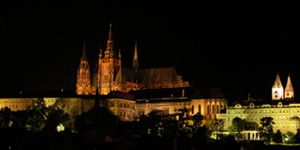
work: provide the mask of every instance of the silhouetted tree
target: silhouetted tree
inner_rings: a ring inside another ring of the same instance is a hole
[[[60,124],[62,124],[69,119],[68,114],[64,113],[62,109],[59,108],[54,106],[46,107],[45,102],[43,98],[39,98],[37,101],[33,101],[29,107],[27,108],[26,113],[27,113],[26,128],[31,131],[43,131],[44,128],[48,130],[49,131],[56,131],[56,127]]]
[[[202,122],[204,117],[199,113],[201,112],[199,112],[193,116],[194,126],[196,129],[200,127],[201,127]]]
[[[179,136],[181,132],[180,131],[180,123],[177,119],[176,121],[176,115],[164,114],[164,112],[160,110],[153,110],[155,111],[151,111],[146,117],[146,115],[142,115],[139,123],[141,127],[141,134],[144,135],[150,135],[153,137],[165,137],[167,138]]]
[[[1,108],[0,113],[0,128],[6,128],[10,127],[11,123],[12,123],[11,121],[12,119],[11,114],[12,114],[11,110],[7,107],[3,108]]]
[[[261,127],[259,127],[259,133],[262,140],[265,141],[266,144],[269,144],[274,133],[273,132],[273,124],[275,124],[272,117],[263,117],[265,118],[261,118],[260,121]]]
[[[117,130],[119,119],[118,117],[113,115],[107,108],[103,107],[99,107],[98,115],[97,115],[101,132],[105,133],[109,132],[112,133]],[[93,108],[87,112],[83,112],[75,117],[74,127],[77,132],[85,132],[95,130],[94,124],[95,118],[94,119],[95,113],[95,109]]]
[[[241,133],[244,129],[245,131],[245,122],[246,124],[245,120],[242,119],[238,117],[236,117],[232,120],[232,124],[229,128],[228,126],[228,131],[232,134],[234,134],[236,136],[237,140],[242,140],[242,135]]]
[[[219,135],[224,129],[224,119],[215,119],[217,120],[213,120],[212,124],[210,125],[209,130],[210,133],[208,134],[211,136],[215,136],[215,139],[218,140],[220,136]]]
[[[295,136],[296,141],[294,142],[299,143],[300,143],[300,129],[297,129],[297,132]]]
[[[295,143],[296,142],[296,138],[294,134],[295,133],[289,132],[287,132],[287,133],[283,135],[284,139],[284,142],[290,144]]]
[[[23,111],[13,111],[12,114],[12,123],[13,121],[12,127],[15,128],[22,129],[26,129],[27,115],[26,110],[21,110]]]
[[[274,134],[273,141],[277,144],[282,143],[282,134],[280,130],[276,130],[278,131]]]

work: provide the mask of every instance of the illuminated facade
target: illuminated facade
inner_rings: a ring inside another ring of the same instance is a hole
[[[273,131],[275,132],[278,130],[285,134],[289,131],[295,133],[296,133],[300,126],[299,127],[300,119],[299,121],[300,113],[300,103],[296,103],[294,99],[294,91],[291,82],[290,76],[288,76],[287,83],[285,90],[285,92],[282,85],[278,73],[277,75],[274,84],[272,87],[272,100],[268,101],[259,100],[251,99],[249,96],[248,100],[236,101],[230,106],[226,107],[226,113],[216,115],[218,119],[225,119],[225,126],[224,128],[225,130],[232,125],[232,120],[236,117],[243,119],[249,124],[249,128],[244,131],[244,139],[253,140],[259,140],[258,129],[260,125],[260,119],[264,117],[272,117],[275,123],[273,126]]]
[[[293,99],[294,97],[294,92],[292,84],[290,77],[291,76],[288,76],[287,81],[287,83],[285,89],[284,88],[282,85],[279,75],[277,73],[276,78],[274,84],[272,88],[272,100],[276,100],[289,99]]]
[[[178,75],[174,66],[173,67],[157,68],[143,69],[139,69],[137,47],[137,42],[135,42],[134,55],[132,64],[133,68],[125,68],[121,66],[121,53],[120,49],[117,56],[115,52],[112,29],[111,23],[110,26],[106,48],[103,55],[101,48],[100,51],[98,63],[98,69],[92,79],[94,84],[90,86],[90,84],[84,86],[85,88],[78,86],[76,93],[79,95],[86,95],[84,94],[94,95],[97,87],[100,95],[106,95],[113,91],[120,91],[126,93],[130,91],[150,89],[170,88],[189,87],[189,82],[183,81],[182,76]],[[77,85],[80,85],[83,80],[87,81],[86,76],[80,76],[78,71],[77,76]],[[78,70],[82,70],[80,68],[88,69],[80,66]]]
[[[90,72],[90,67],[88,63],[88,61],[86,57],[86,50],[85,43],[84,41],[82,57],[80,60],[80,64],[79,67],[77,71],[77,78],[76,89],[76,93],[79,95],[89,95],[93,93],[91,92],[95,90],[91,87]]]

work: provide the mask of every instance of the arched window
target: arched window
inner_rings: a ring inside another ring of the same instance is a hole
[[[217,107],[217,113],[220,113],[220,108],[218,104]]]
[[[194,105],[192,105],[191,112],[192,110],[192,114],[194,114]]]
[[[201,115],[201,105],[199,103],[198,107],[198,111]]]
[[[212,105],[212,114],[215,114],[216,113],[215,109],[215,105]]]
[[[210,114],[210,105],[207,105],[207,114]]]

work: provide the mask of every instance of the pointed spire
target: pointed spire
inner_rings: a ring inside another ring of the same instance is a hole
[[[290,98],[294,98],[294,91],[291,80],[290,75],[288,75],[287,83],[285,89],[285,98],[292,99]]]
[[[120,60],[121,58],[121,49],[119,49],[119,51],[118,56]]]
[[[283,88],[279,75],[278,73],[276,76],[276,77],[273,87],[274,88]]]
[[[114,55],[113,48],[114,42],[112,36],[113,36],[112,29],[112,24],[110,24],[110,27],[108,37],[109,35],[107,42],[107,47],[104,53],[105,53],[105,56],[103,57],[107,58],[112,57]]]
[[[137,46],[137,41],[135,41],[135,46],[134,53],[133,62],[132,66],[133,64],[133,68],[135,72],[136,74],[138,70],[138,59]]]
[[[292,83],[291,80],[290,75],[288,75],[287,84],[286,85],[286,89],[293,89]]]
[[[99,59],[100,58],[101,59],[103,55],[102,53],[102,49],[100,49]]]
[[[85,60],[86,60],[86,51],[85,40],[83,46],[82,58],[80,59]]]
[[[112,40],[112,34],[113,36],[112,29],[112,24],[110,23],[109,35],[108,33],[109,36],[108,40]]]

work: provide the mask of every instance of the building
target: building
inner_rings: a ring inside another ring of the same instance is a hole
[[[289,131],[295,133],[296,133],[299,128],[300,107],[300,103],[296,103],[294,99],[294,91],[292,85],[290,76],[288,76],[287,84],[286,84],[285,90],[282,85],[278,73],[277,75],[274,84],[272,87],[272,100],[266,101],[267,100],[251,99],[250,97],[246,100],[236,101],[226,108],[226,113],[217,115],[217,119],[225,119],[225,129],[231,126],[232,120],[236,117],[243,119],[247,122],[248,126],[247,130],[245,130],[243,135],[246,140],[258,140],[259,138],[258,131],[258,127],[262,125],[260,125],[260,119],[264,117],[272,117],[275,123],[273,126],[273,130],[275,133],[278,129],[284,134]]]
[[[85,43],[84,41],[82,55],[77,72],[76,93],[63,91],[44,91],[34,92],[24,91],[17,94],[0,97],[0,108],[7,107],[14,111],[22,110],[26,110],[31,103],[41,98],[45,100],[46,106],[55,106],[59,107],[69,114],[71,120],[70,125],[74,122],[75,116],[87,111],[94,107],[96,98],[100,100],[99,106],[103,107],[107,107],[113,115],[118,116],[123,121],[131,121],[135,120],[145,113],[145,115],[154,110],[162,110],[167,114],[185,114],[185,117],[191,120],[192,116],[198,113],[204,116],[205,120],[212,120],[217,118],[216,116],[226,109],[227,105],[227,100],[220,88],[216,88],[196,89],[190,86],[188,82],[183,80],[181,75],[178,75],[174,66],[170,67],[161,68],[139,69],[137,43],[135,41],[135,45],[132,66],[132,68],[126,68],[122,67],[121,58],[121,51],[116,55],[114,48],[114,44],[112,30],[112,25],[110,25],[106,49],[103,54],[101,48],[96,69],[92,73],[85,53],[87,52]]]
[[[107,43],[106,49],[103,54],[101,48],[100,51],[98,63],[98,68],[96,72],[92,75],[87,61],[86,54],[85,44],[84,44],[82,57],[80,63],[77,74],[76,93],[79,95],[96,95],[96,90],[98,87],[98,92],[102,95],[106,95],[112,91],[120,91],[126,93],[132,90],[159,89],[162,88],[170,88],[189,87],[189,81],[183,81],[182,76],[178,75],[174,66],[170,67],[160,68],[140,69],[139,67],[138,60],[137,41],[135,42],[134,55],[133,59],[132,68],[126,68],[122,67],[121,58],[121,51],[120,49],[117,56],[114,49],[114,45],[112,29],[112,23],[110,26]]]

